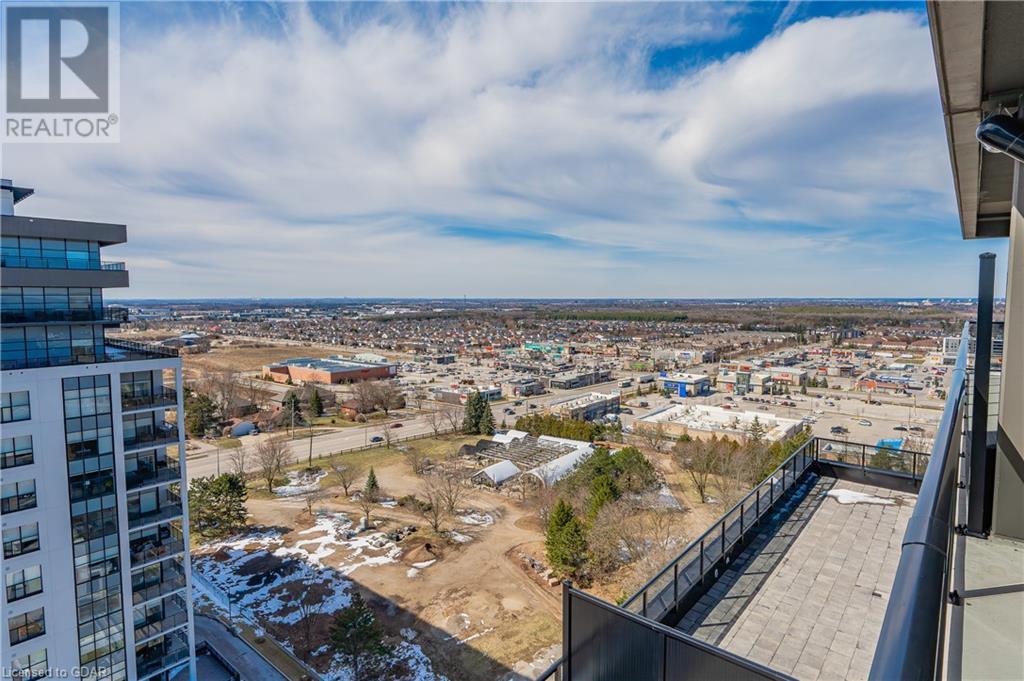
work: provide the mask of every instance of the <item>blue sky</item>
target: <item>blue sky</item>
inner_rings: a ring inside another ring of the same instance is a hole
[[[119,145],[5,145],[2,174],[38,189],[25,213],[128,223],[130,242],[107,255],[130,262],[133,297],[342,296],[725,297],[777,296],[960,296],[974,293],[977,252],[994,249],[1005,263],[1005,243],[960,241],[924,3],[683,3],[660,4],[122,3],[122,127]]]

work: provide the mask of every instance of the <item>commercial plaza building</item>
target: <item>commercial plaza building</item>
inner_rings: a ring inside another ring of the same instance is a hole
[[[929,20],[963,237],[1009,238],[1005,322],[993,321],[994,255],[980,258],[977,319],[962,328],[948,386],[948,397],[931,452],[916,452],[814,438],[797,450],[619,606],[568,586],[563,587],[563,656],[538,681],[640,681],[837,679],[883,681],[1024,679],[1024,367],[1024,139],[1008,125],[988,138],[995,148],[1017,154],[983,152],[975,136],[984,117],[997,113],[1024,118],[1024,2],[927,2]]]
[[[564,398],[552,402],[547,406],[547,411],[564,419],[571,419],[589,421],[599,419],[609,414],[617,414],[620,408],[620,393],[605,394],[596,392],[592,392],[582,395],[577,395]]]
[[[289,359],[263,367],[263,375],[277,382],[283,383],[290,382],[295,384],[314,383],[328,384],[349,383],[370,380],[390,379],[396,377],[399,365],[385,361],[367,361],[334,356],[326,358],[297,358]]]
[[[117,324],[103,305],[103,289],[129,285],[124,263],[101,261],[101,249],[127,240],[124,225],[14,216],[14,205],[32,194],[32,190],[2,181],[2,380],[2,560],[0,667],[4,673],[41,676],[49,670],[59,678],[138,679],[195,678],[185,469],[181,361],[174,351],[106,338],[104,329]]]

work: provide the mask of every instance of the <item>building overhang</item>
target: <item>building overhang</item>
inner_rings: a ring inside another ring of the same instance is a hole
[[[967,239],[1008,236],[1012,195],[1013,161],[1009,156],[984,151],[975,136],[975,130],[985,115],[1002,110],[1015,111],[1024,91],[1024,2],[942,2],[930,0],[927,6],[940,94],[963,237]]]

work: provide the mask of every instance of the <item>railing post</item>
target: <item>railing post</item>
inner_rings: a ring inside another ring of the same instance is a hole
[[[760,516],[760,501],[761,489],[759,486],[756,491],[756,505],[755,522],[759,524]]]
[[[740,539],[741,541],[744,534],[744,504],[745,503],[741,502],[740,507]]]
[[[724,558],[726,551],[726,522],[724,517],[721,524],[721,557]]]
[[[673,607],[674,611],[678,612],[678,561],[673,563]]]
[[[967,533],[974,536],[987,537],[991,530],[995,465],[995,450],[988,447],[988,419],[992,337],[993,293],[996,255],[992,253],[984,253],[979,256],[979,284],[975,341],[976,341],[969,449],[969,479]]]
[[[700,542],[700,550],[699,554],[700,556],[700,560],[699,564],[700,570],[699,569],[700,575],[701,583],[703,583],[704,573],[704,542],[703,537]]]
[[[572,678],[571,673],[571,655],[572,651],[571,644],[571,593],[570,589],[571,585],[569,581],[563,581],[562,616],[563,627],[562,638],[562,647],[563,665],[561,678],[565,680]]]
[[[645,588],[642,593],[642,616],[646,617],[647,615],[648,590]]]
[[[861,445],[861,455],[860,460],[862,472],[864,472],[866,467],[866,447],[863,445]]]

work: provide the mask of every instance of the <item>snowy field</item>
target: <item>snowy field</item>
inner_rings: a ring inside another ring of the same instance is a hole
[[[349,574],[357,568],[397,562],[403,552],[381,532],[353,533],[353,522],[341,513],[318,514],[314,526],[296,533],[302,538],[288,544],[281,530],[273,528],[257,531],[200,547],[193,560],[193,568],[201,577],[194,585],[197,601],[226,610],[229,597],[234,614],[242,613],[294,653],[296,641],[288,637],[297,631],[296,624],[305,617],[332,616],[351,602]],[[445,679],[433,672],[431,663],[418,645],[407,640],[397,642],[391,658],[405,672],[393,678],[410,681],[428,681]],[[348,681],[353,677],[338,655],[332,656],[325,645],[312,652],[313,665],[326,681]],[[209,582],[215,589],[207,589],[201,581]],[[421,570],[429,565],[417,564],[413,569]],[[305,481],[296,480],[296,488]]]

